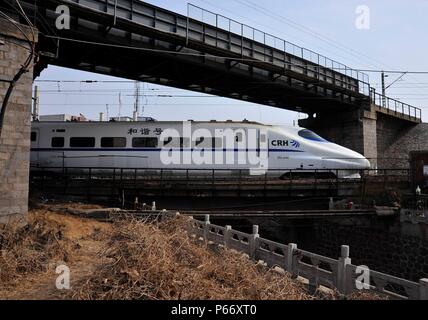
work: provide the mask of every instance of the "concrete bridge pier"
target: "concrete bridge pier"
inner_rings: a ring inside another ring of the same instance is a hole
[[[376,112],[373,107],[372,110],[358,110],[330,113],[317,113],[315,117],[304,119],[299,121],[299,125],[312,130],[327,140],[331,141],[360,153],[369,159],[371,164],[372,168],[376,168],[378,164],[377,161],[378,156],[377,139],[377,117]]]
[[[317,113],[315,117],[304,119],[299,121],[299,125],[312,130],[328,140],[344,146],[360,153],[370,160],[372,168],[397,169],[402,169],[409,168],[409,152],[419,150],[428,150],[428,142],[426,133],[426,125],[421,123],[421,119],[412,118],[407,115],[398,113],[373,105],[369,110],[362,109],[356,110],[331,113]]]
[[[0,223],[6,223],[12,219],[25,217],[28,210],[30,139],[33,69],[31,65],[27,72],[23,74],[15,85],[7,105],[4,121],[1,125],[0,148]],[[16,25],[4,19],[0,19],[0,111],[4,101],[6,93],[13,79],[29,56],[31,45],[27,38],[37,43],[37,39],[33,39],[33,34],[30,28],[20,24]]]

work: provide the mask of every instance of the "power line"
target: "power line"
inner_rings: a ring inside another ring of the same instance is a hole
[[[237,14],[236,11],[229,10],[225,8],[206,0],[199,0],[215,8],[223,10],[223,11],[231,13],[246,20],[250,21],[264,27],[275,31],[285,35],[287,38],[291,38],[299,41],[308,45],[312,45],[313,44],[308,44],[310,43],[299,38],[283,32],[283,30],[280,30],[267,25],[255,20],[247,18],[242,15]],[[325,47],[315,46],[317,47],[323,51],[330,53],[328,54],[333,54],[337,56],[337,53],[329,49],[323,48]],[[342,55],[338,55],[341,58],[345,59],[346,58]],[[356,59],[353,60],[357,61]]]
[[[274,19],[278,21],[286,24],[304,33],[308,34],[329,45],[346,52],[346,53],[359,59],[363,57],[372,61],[376,61],[376,60],[364,54],[342,44],[337,41],[319,33],[307,27],[285,17],[273,11],[259,5],[251,1],[244,0],[246,3],[240,0],[233,0],[236,2],[240,3],[245,6],[251,8],[257,12],[264,11],[263,14]],[[370,65],[374,66],[371,62]],[[379,63],[379,61],[376,62]]]
[[[278,21],[281,20],[287,24],[297,29],[305,29],[308,31],[301,30],[301,31],[311,35],[325,42],[331,42],[335,43],[349,51],[349,50],[356,53],[361,56],[366,57],[366,61],[370,60],[380,64],[381,65],[387,65],[371,57],[364,54],[353,49],[343,45],[336,41],[332,39],[322,35],[318,32],[297,23],[280,15],[276,12],[272,11],[254,3],[254,2],[248,0],[244,0],[247,4],[244,3],[240,0],[233,0],[255,10],[256,10],[259,14],[260,10],[265,11],[264,14],[271,17],[275,19],[275,15]],[[367,72],[369,71],[359,70],[358,71]],[[410,72],[406,72],[414,74],[416,73]],[[418,74],[426,74],[425,72]],[[419,90],[419,87],[414,89]],[[380,70],[375,72],[382,72]],[[396,74],[396,71],[392,72]],[[369,64],[374,66],[372,63]],[[352,52],[351,54],[355,56]],[[323,40],[323,38],[327,40]],[[337,47],[336,45],[333,46]],[[295,27],[298,26],[298,28]],[[205,0],[200,0],[203,1]],[[401,73],[403,72],[398,72]]]

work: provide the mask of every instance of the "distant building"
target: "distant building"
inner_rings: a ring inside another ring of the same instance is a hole
[[[126,116],[123,116],[119,117],[110,117],[110,121],[125,122],[129,122],[133,121],[133,118]]]
[[[79,116],[67,114],[57,114],[53,115],[40,115],[39,117],[39,121],[47,122],[50,121],[60,121],[69,122],[73,121],[80,122],[84,122],[88,121],[84,115],[80,114]]]

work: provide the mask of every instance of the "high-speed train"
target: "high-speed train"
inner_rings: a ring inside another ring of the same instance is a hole
[[[304,171],[319,170],[339,170],[342,176],[356,174],[359,170],[370,168],[370,162],[361,154],[326,140],[309,130],[301,127],[268,125],[248,121],[238,122],[227,121],[223,122],[216,121],[202,122],[195,121],[179,122],[147,121],[141,122],[33,122],[31,132],[31,168],[43,167],[92,168],[100,170],[104,168],[177,169],[246,169],[273,172],[280,177],[288,170],[300,170]]]

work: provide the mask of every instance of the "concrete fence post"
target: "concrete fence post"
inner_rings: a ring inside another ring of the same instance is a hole
[[[419,282],[420,287],[419,288],[420,292],[419,299],[422,300],[428,300],[428,279],[426,278],[422,278],[424,279],[420,279]]]
[[[297,270],[293,270],[294,255],[294,251],[297,250],[297,244],[291,243],[289,243],[287,247],[287,271],[292,274],[297,274]]]
[[[224,243],[225,247],[230,247],[231,232],[232,228],[230,225],[226,225],[225,227],[224,236]]]
[[[337,281],[337,286],[336,286],[340,294],[349,294],[351,293],[349,288],[351,288],[354,286],[348,286],[348,282],[353,281],[352,277],[351,276],[348,280],[347,273],[347,265],[351,264],[351,260],[349,257],[350,248],[346,245],[342,245],[341,248],[341,258],[340,256],[338,260]]]
[[[203,236],[205,241],[208,241],[209,228],[210,222],[210,217],[208,214],[204,216],[204,232]]]
[[[256,255],[256,250],[258,243],[259,237],[259,226],[257,225],[253,225],[253,231],[249,239],[249,257],[252,259],[254,259]]]

